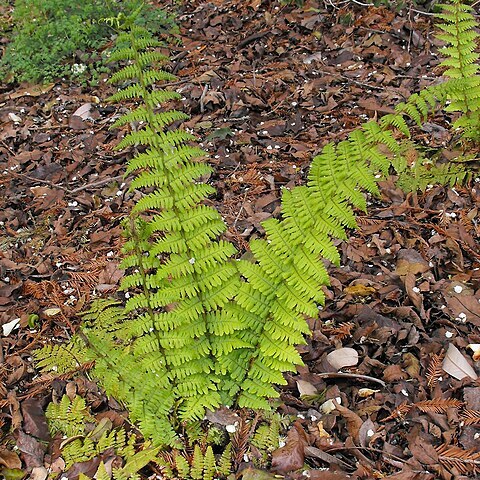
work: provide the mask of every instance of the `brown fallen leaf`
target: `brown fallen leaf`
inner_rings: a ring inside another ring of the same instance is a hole
[[[306,434],[298,420],[293,426],[288,433],[286,441],[286,445],[276,450],[272,454],[272,471],[283,474],[296,470],[303,467],[305,455],[305,448],[307,444],[307,439]]]
[[[339,370],[344,367],[357,365],[359,360],[358,353],[354,348],[345,347],[333,351],[329,353],[326,357],[326,359],[331,366],[337,370]]]
[[[23,424],[25,432],[34,436],[42,440],[48,441],[50,437],[48,426],[46,420],[45,414],[38,400],[31,398],[32,399],[27,399],[22,402],[21,406],[23,418]]]
[[[383,379],[387,382],[394,382],[398,380],[403,380],[407,378],[408,378],[408,374],[398,365],[389,365],[384,369],[383,374]]]
[[[276,480],[276,476],[269,473],[265,471],[252,468],[245,468],[241,473],[241,478],[244,480]]]
[[[21,84],[17,91],[9,94],[6,94],[4,98],[13,99],[11,100],[27,96],[32,96],[34,97],[42,95],[49,92],[55,85],[55,83],[52,83],[44,85],[35,85]]]
[[[91,119],[91,115],[92,105],[91,103],[86,103],[82,105],[72,114],[72,116],[76,116],[81,118],[82,120]]]
[[[308,478],[312,480],[347,480],[351,477],[346,474],[347,473],[341,472],[333,472],[321,470],[308,470],[304,472],[306,477],[304,478]]]
[[[16,445],[22,454],[22,458],[25,463],[27,468],[31,468],[41,466],[43,466],[43,462],[45,451],[45,446],[32,436],[26,434],[21,430],[17,430],[14,434],[16,441]]]
[[[430,442],[426,438],[422,438],[420,434],[410,443],[409,448],[416,460],[420,462],[425,465],[429,466],[438,464],[438,453]]]
[[[359,443],[359,433],[361,428],[364,423],[360,416],[351,410],[345,407],[334,401],[336,409],[345,420],[346,420],[348,433],[357,446]]]
[[[0,447],[0,465],[1,465],[9,469],[21,469],[22,464],[20,459],[16,453],[4,447]]]
[[[395,273],[400,276],[404,276],[410,274],[417,275],[415,274],[424,273],[430,269],[427,261],[423,259],[420,253],[415,250],[411,249],[401,249],[397,254],[397,260]]]
[[[297,388],[301,397],[304,396],[313,396],[318,394],[318,391],[316,387],[309,382],[304,380],[298,379],[300,380],[296,380]]]
[[[370,287],[362,284],[357,284],[355,285],[351,285],[344,288],[343,293],[352,295],[353,296],[358,296],[363,297],[371,295],[377,291],[374,287]]]
[[[450,342],[447,352],[443,361],[442,367],[444,371],[456,379],[461,380],[467,376],[475,380],[478,376],[464,355]]]
[[[406,352],[403,356],[403,363],[405,371],[407,372],[410,377],[411,378],[417,378],[420,372],[420,363],[416,356],[412,353],[410,352]]]
[[[367,419],[360,427],[358,436],[359,438],[359,444],[363,447],[367,447],[369,444],[371,439],[374,435],[376,431],[375,425],[371,419],[367,417]]]
[[[29,480],[46,480],[48,476],[48,471],[44,466],[40,466],[32,469],[32,471],[29,477]]]

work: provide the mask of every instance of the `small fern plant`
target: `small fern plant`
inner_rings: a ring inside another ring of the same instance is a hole
[[[176,452],[173,457],[173,462],[165,462],[165,467],[167,471],[163,474],[168,478],[179,478],[185,480],[212,480],[215,478],[226,478],[232,473],[231,448],[231,443],[229,443],[218,460],[215,457],[213,450],[211,446],[207,446],[203,453],[199,445],[195,445],[192,455],[183,454]]]
[[[54,436],[60,433],[64,439],[60,447],[61,455],[65,462],[66,470],[76,463],[89,461],[109,450],[125,460],[125,466],[113,470],[113,476],[114,480],[125,480],[139,478],[136,473],[147,464],[155,459],[159,449],[152,448],[145,444],[142,450],[136,452],[136,435],[128,434],[123,428],[113,429],[111,421],[105,417],[98,423],[90,412],[84,399],[78,395],[71,399],[65,394],[58,403],[52,402],[47,406],[46,415],[50,432]],[[101,464],[95,478],[101,478],[102,468]]]

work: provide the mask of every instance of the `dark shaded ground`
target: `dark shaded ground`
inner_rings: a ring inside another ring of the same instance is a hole
[[[456,189],[433,187],[424,194],[404,194],[390,181],[382,183],[382,199],[372,199],[369,215],[359,214],[360,229],[341,245],[342,267],[333,268],[327,303],[318,320],[311,320],[313,336],[303,349],[305,364],[282,391],[283,412],[298,415],[297,436],[289,435],[290,450],[277,452],[279,472],[293,455],[302,456],[311,468],[329,470],[310,472],[310,478],[393,478],[398,479],[475,478],[480,462],[480,391],[478,381],[454,371],[443,362],[452,360],[459,369],[474,376],[479,367],[467,345],[480,343],[479,183]],[[309,1],[302,10],[262,0],[217,2],[188,2],[180,18],[182,46],[174,46],[172,68],[180,79],[170,86],[184,95],[183,109],[193,116],[186,126],[195,131],[217,172],[211,180],[219,192],[211,201],[221,212],[229,226],[228,237],[243,251],[250,239],[263,234],[260,222],[280,212],[280,188],[302,183],[313,155],[328,141],[340,139],[365,120],[390,112],[393,105],[436,80],[437,55],[430,17],[408,9],[400,12],[351,4],[331,5]],[[19,86],[12,90],[3,85],[0,103],[0,226],[0,322],[3,326],[0,394],[2,443],[10,445],[12,427],[24,469],[54,463],[60,452],[50,444],[39,451],[34,462],[25,450],[26,415],[62,393],[68,381],[98,412],[106,409],[104,394],[85,378],[36,376],[30,352],[53,338],[67,341],[92,294],[114,292],[123,273],[119,269],[120,223],[132,202],[122,178],[126,156],[111,150],[123,133],[107,131],[117,108],[103,103],[112,89],[106,85],[90,90],[59,82],[44,88]],[[337,375],[325,355],[341,347],[352,347],[358,352],[358,364],[343,370],[352,376]],[[438,117],[418,136],[434,147],[448,146],[451,137],[443,127],[447,119]],[[315,390],[342,402],[329,412],[328,405],[298,398]],[[8,332],[8,324],[18,318],[20,327]],[[0,465],[10,457],[0,448]]]

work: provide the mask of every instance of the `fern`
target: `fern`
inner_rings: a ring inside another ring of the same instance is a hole
[[[444,13],[437,15],[444,22],[437,25],[443,32],[437,37],[447,43],[441,51],[446,58],[440,65],[447,68],[444,74],[450,79],[447,83],[450,104],[446,107],[446,111],[461,112],[460,118],[454,122],[454,127],[462,129],[464,137],[478,139],[480,134],[479,125],[480,99],[480,81],[478,59],[478,55],[475,51],[477,44],[478,34],[475,30],[477,23],[472,13],[472,7],[463,3],[459,0],[452,0],[451,4],[442,5]]]
[[[86,422],[93,422],[93,418],[88,411],[85,401],[81,396],[74,396],[73,402],[67,395],[64,395],[59,403],[50,403],[46,410],[46,417],[48,421],[50,431],[53,437],[59,431],[70,437],[74,437],[78,435],[83,435],[85,431]]]
[[[110,79],[122,85],[111,101],[134,101],[136,108],[116,120],[114,127],[132,126],[117,148],[135,147],[139,152],[127,163],[127,174],[133,176],[129,189],[141,193],[124,225],[123,268],[128,271],[120,287],[129,294],[125,306],[110,300],[97,300],[85,314],[81,337],[87,342],[77,361],[95,360],[94,374],[101,379],[107,392],[123,402],[144,435],[158,445],[181,446],[177,433],[181,424],[191,424],[204,416],[205,410],[224,405],[268,409],[278,392],[275,386],[285,384],[284,372],[293,371],[303,362],[296,348],[310,334],[307,319],[316,317],[325,299],[324,288],[330,283],[326,263],[339,264],[340,258],[335,241],[347,239],[347,229],[356,228],[355,210],[366,210],[366,195],[378,195],[378,180],[396,168],[405,187],[422,189],[439,180],[452,184],[469,176],[461,162],[442,165],[420,158],[415,164],[408,159],[411,120],[421,126],[434,109],[449,101],[467,115],[474,114],[472,96],[465,105],[458,103],[462,75],[473,72],[469,66],[472,55],[461,46],[471,37],[472,24],[464,8],[454,4],[445,16],[451,59],[451,80],[424,90],[397,106],[395,113],[363,125],[342,142],[327,144],[313,160],[306,185],[282,192],[282,218],[273,218],[263,223],[267,238],[251,241],[252,260],[232,261],[237,252],[231,244],[220,238],[226,227],[218,212],[203,203],[215,189],[200,180],[211,173],[211,168],[199,160],[205,153],[191,144],[194,136],[171,125],[185,117],[180,111],[158,109],[159,103],[178,99],[178,94],[156,88],[155,82],[174,78],[158,67],[168,60],[154,49],[159,45],[146,30],[136,26],[118,36],[118,47],[111,57],[127,64]],[[176,469],[195,478],[208,480],[214,468],[210,452],[197,453],[191,466],[183,456],[178,456]],[[48,367],[47,352],[37,357]],[[65,353],[56,348],[55,355],[60,358]],[[454,44],[452,31],[458,32]]]
[[[249,347],[248,343],[234,334],[244,326],[237,320],[229,323],[230,317],[223,312],[223,308],[238,290],[240,279],[235,263],[230,260],[236,252],[232,245],[216,238],[227,228],[219,214],[202,203],[215,189],[197,179],[211,173],[211,167],[196,160],[205,152],[188,144],[194,137],[183,130],[165,129],[174,122],[185,119],[185,114],[173,110],[162,112],[155,110],[160,102],[178,99],[178,94],[153,88],[154,82],[173,79],[171,75],[157,68],[156,63],[165,63],[165,57],[150,49],[159,45],[146,30],[133,26],[129,32],[119,35],[118,43],[122,45],[111,58],[130,62],[112,77],[111,82],[129,82],[111,97],[111,101],[137,100],[139,107],[116,120],[115,127],[139,122],[137,128],[126,135],[117,148],[137,146],[143,150],[129,162],[127,173],[134,175],[129,189],[144,192],[126,223],[123,268],[130,269],[120,287],[132,293],[125,307],[105,304],[94,304],[85,319],[93,325],[84,329],[96,361],[95,372],[99,378],[108,377],[105,386],[108,392],[126,403],[134,420],[138,421],[144,435],[153,438],[156,444],[175,444],[174,425],[177,419],[191,421],[203,417],[206,408],[213,409],[223,403],[232,403],[232,398],[218,386],[229,372],[220,372],[216,365],[217,360],[235,349]],[[102,329],[93,327],[103,323]]]
[[[251,444],[257,448],[262,452],[266,453],[271,452],[279,447],[280,434],[280,430],[281,424],[279,415],[273,415],[266,424],[263,424],[258,427],[252,439]]]
[[[226,478],[232,473],[231,450],[231,444],[228,444],[223,453],[218,460],[215,457],[212,447],[208,446],[204,453],[198,444],[194,448],[193,455],[190,456],[176,452],[174,459],[174,468],[177,474],[176,477],[185,480],[212,480],[219,477]]]
[[[78,395],[72,400],[65,394],[58,404],[52,402],[47,406],[46,415],[52,436],[58,433],[63,433],[65,440],[61,446],[61,453],[67,469],[76,463],[92,460],[111,448],[113,452],[126,460],[125,464],[122,468],[114,470],[114,478],[119,480],[135,478],[137,472],[156,457],[159,449],[151,448],[146,444],[143,450],[136,452],[134,447],[136,440],[135,434],[127,435],[124,429],[113,430],[110,420],[104,419],[97,424],[95,418],[91,415],[84,399]],[[102,478],[103,472],[101,465],[95,478]],[[91,425],[95,426],[92,430]]]
[[[76,369],[86,360],[85,353],[83,346],[77,341],[73,341],[67,344],[58,344],[46,345],[42,348],[34,351],[34,359],[35,357],[37,367],[44,372],[53,371],[59,374],[67,373]]]

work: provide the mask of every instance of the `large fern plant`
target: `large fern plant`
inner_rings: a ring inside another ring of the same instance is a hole
[[[475,39],[465,6],[455,2],[444,16],[447,46],[446,51],[451,81],[424,90],[396,108],[396,113],[365,124],[337,144],[327,144],[312,162],[307,185],[283,191],[282,218],[264,221],[265,239],[254,240],[250,245],[253,260],[236,260],[234,247],[220,237],[226,227],[219,214],[203,202],[214,188],[200,180],[211,174],[211,168],[199,160],[205,154],[192,144],[192,135],[169,126],[184,119],[184,113],[158,108],[162,103],[179,99],[178,93],[156,88],[157,83],[173,80],[173,76],[158,68],[168,60],[157,51],[158,43],[143,29],[136,27],[118,36],[118,47],[110,60],[125,62],[125,66],[110,79],[121,86],[111,101],[136,101],[136,108],[116,121],[113,127],[134,126],[117,148],[134,146],[138,153],[128,162],[127,173],[133,175],[129,190],[142,193],[125,222],[124,268],[128,270],[121,287],[129,298],[125,306],[110,300],[97,301],[85,316],[81,336],[88,345],[82,350],[75,344],[75,363],[95,358],[95,373],[102,381],[108,393],[124,402],[145,436],[152,438],[156,445],[176,443],[179,424],[202,418],[206,409],[214,409],[220,405],[235,405],[251,408],[269,408],[269,399],[279,396],[275,385],[286,383],[282,373],[295,370],[303,362],[295,346],[304,343],[309,331],[307,319],[316,315],[324,300],[324,287],[330,282],[324,260],[337,264],[341,261],[334,240],[347,238],[346,230],[355,227],[355,209],[366,210],[366,194],[378,194],[377,181],[394,167],[399,171],[408,172],[403,139],[410,137],[409,119],[421,125],[432,111],[450,101],[449,110],[458,110],[472,120],[476,114],[474,86],[467,63],[472,59],[465,44]],[[441,174],[450,182],[466,178],[467,172],[456,165],[423,169],[422,184]],[[59,356],[57,364],[72,365],[72,348],[49,349]],[[469,121],[460,119],[456,125],[471,131]],[[44,367],[53,360],[41,355]],[[457,37],[449,31],[456,25]],[[454,77],[456,71],[462,71],[464,76]]]
[[[118,48],[111,57],[111,61],[126,61],[126,65],[111,78],[111,83],[121,83],[121,89],[110,100],[114,102],[134,99],[140,106],[115,121],[114,127],[135,123],[137,128],[129,133],[117,147],[121,149],[133,145],[142,150],[128,163],[127,174],[133,174],[130,190],[144,193],[133,208],[125,225],[126,242],[123,248],[125,256],[121,266],[129,271],[120,287],[131,294],[125,306],[96,305],[86,319],[97,325],[108,321],[101,332],[84,330],[93,348],[102,354],[96,361],[97,372],[102,371],[101,378],[107,378],[106,389],[127,403],[134,418],[139,421],[145,434],[156,438],[160,444],[174,441],[173,420],[187,421],[203,417],[206,408],[213,409],[232,400],[223,377],[230,378],[230,372],[217,368],[220,361],[234,349],[250,346],[235,333],[245,325],[226,314],[223,308],[236,293],[240,284],[239,272],[231,258],[236,252],[231,244],[217,237],[227,228],[218,212],[201,202],[215,190],[200,179],[211,174],[211,167],[197,160],[205,155],[202,150],[189,144],[194,137],[183,130],[167,128],[171,123],[185,119],[185,114],[174,110],[158,111],[158,106],[166,101],[179,99],[179,93],[154,88],[158,82],[173,80],[173,76],[158,68],[168,59],[154,49],[159,45],[146,30],[135,26],[118,37]]]

